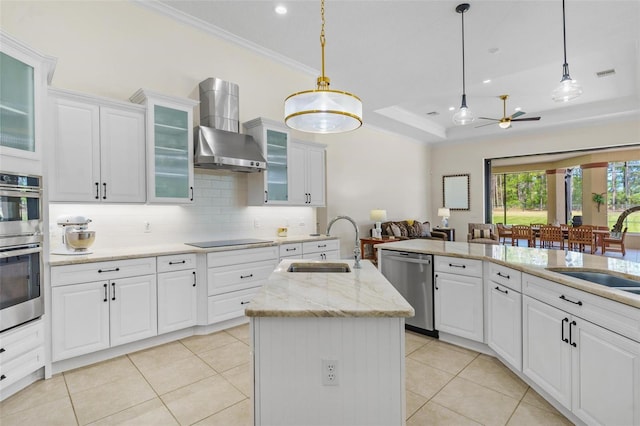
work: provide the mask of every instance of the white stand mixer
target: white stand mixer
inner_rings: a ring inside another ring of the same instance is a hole
[[[84,216],[74,216],[69,215],[65,216],[61,216],[57,218],[57,225],[63,228],[62,242],[63,247],[55,250],[51,254],[72,255],[81,255],[93,253],[89,249],[95,240],[95,231],[90,231],[87,229],[91,219]]]

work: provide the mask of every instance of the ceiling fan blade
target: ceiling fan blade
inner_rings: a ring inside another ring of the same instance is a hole
[[[510,118],[513,119],[525,114],[527,113],[525,112],[521,111],[517,111],[513,114],[512,114]]]
[[[542,118],[540,117],[527,117],[529,118],[524,118],[514,119],[510,120],[513,122],[522,121],[538,121]]]
[[[476,128],[484,127],[487,126],[494,125],[497,123],[487,123],[482,125],[476,126],[474,127]]]
[[[491,118],[485,117],[478,117],[478,119],[490,120],[495,121],[500,121],[500,119]]]

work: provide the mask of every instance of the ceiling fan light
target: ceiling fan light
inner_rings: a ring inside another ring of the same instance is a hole
[[[511,122],[510,120],[508,121],[502,121],[498,123],[498,126],[503,129],[507,129],[511,127]]]
[[[319,89],[306,91],[293,94],[286,98],[284,106],[285,112],[285,122],[287,126],[295,130],[314,133],[338,133],[352,131],[362,126],[362,103],[358,97],[350,93],[332,90]]]
[[[552,99],[556,102],[565,102],[569,101],[578,97],[582,94],[582,87],[576,80],[572,80],[568,75],[564,76],[559,85],[552,93]]]
[[[476,117],[474,115],[468,107],[462,106],[453,116],[453,120],[454,124],[459,125],[465,125],[469,124],[474,121]]]

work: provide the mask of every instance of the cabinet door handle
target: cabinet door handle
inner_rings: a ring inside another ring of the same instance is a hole
[[[564,295],[562,295],[558,297],[563,300],[577,305],[582,306],[583,304],[582,302],[578,300],[579,301],[573,301],[569,299]]]
[[[508,294],[508,290],[503,290],[498,287],[500,286],[496,286],[495,289],[496,290],[497,290],[502,293],[507,294]]]
[[[565,322],[569,323],[569,319],[565,317],[562,321],[561,324],[561,337],[563,342],[568,343],[569,343],[569,340],[565,338],[564,332],[565,330],[564,324]]]
[[[106,200],[107,198],[107,184],[105,183],[103,183],[103,200]]]
[[[112,282],[112,296],[111,301],[116,300],[115,283],[116,282]]]
[[[461,265],[449,263],[449,267],[453,267],[465,269],[466,267],[466,265]]]
[[[5,348],[0,348],[0,353],[4,353],[6,351]]]
[[[438,274],[437,276],[437,273],[434,277],[434,286],[435,290],[439,290],[437,283]]]
[[[196,272],[194,272],[196,271],[192,272],[193,276],[193,287],[196,287]]]
[[[569,326],[569,341],[571,346],[576,347],[578,347],[577,346],[576,342],[573,341],[572,336],[572,326],[576,326],[578,324],[574,321],[572,321]]]
[[[194,188],[192,187],[190,187],[190,191],[191,195],[190,197],[190,201],[194,201]]]
[[[169,265],[184,264],[186,263],[186,260],[181,260],[183,261],[171,261],[170,260]]]
[[[104,298],[103,302],[107,302],[108,297],[107,292],[107,285],[106,283],[103,285],[104,289]]]
[[[248,274],[250,275],[243,275],[245,276],[241,275],[240,278],[242,279],[249,278],[253,277],[253,274]]]
[[[251,302],[249,301],[241,301],[241,305],[249,304]]]
[[[0,381],[5,379],[7,378],[5,374],[2,374],[0,377]]]
[[[497,273],[498,276],[503,278],[510,279],[510,276],[508,275],[509,274],[505,275],[500,272]]]
[[[268,201],[268,191],[266,190],[263,192],[265,193],[265,197],[264,202],[267,203]]]
[[[96,190],[96,192],[95,199],[99,199],[99,182],[95,182]]]
[[[120,270],[119,267],[117,267],[113,269],[104,269],[106,270],[100,269],[98,271],[99,273],[114,272],[118,272]]]

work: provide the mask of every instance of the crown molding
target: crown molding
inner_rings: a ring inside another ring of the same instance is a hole
[[[205,21],[194,17],[176,9],[166,4],[156,0],[131,0],[131,2],[137,5],[169,17],[177,21],[244,48],[296,70],[312,76],[317,76],[319,71],[271,50],[238,36],[230,32]]]

